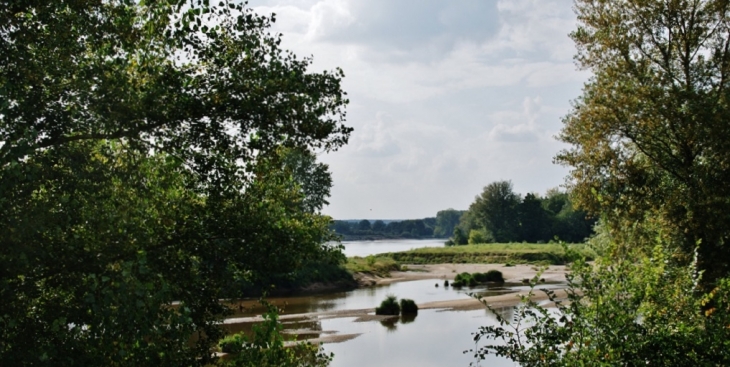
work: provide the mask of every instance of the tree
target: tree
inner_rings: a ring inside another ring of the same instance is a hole
[[[375,232],[384,232],[384,231],[386,228],[386,224],[381,220],[376,220],[372,225],[372,230]]]
[[[638,223],[654,222],[665,235],[680,239],[684,263],[690,262],[698,243],[699,268],[705,271],[705,280],[710,282],[730,272],[730,253],[726,244],[730,239],[730,158],[730,151],[725,138],[730,127],[730,108],[728,101],[730,66],[730,34],[729,3],[723,0],[625,1],[581,0],[574,5],[580,26],[571,35],[579,50],[576,60],[581,67],[594,74],[566,119],[559,139],[573,146],[557,155],[558,162],[572,167],[571,184],[578,205],[596,214],[603,214],[614,230]]]
[[[535,290],[540,278],[540,273],[530,280],[530,293],[521,296],[522,301],[512,312],[512,317],[504,318],[494,309],[499,325],[482,327],[475,335],[475,341],[494,339],[497,343],[489,343],[472,352],[478,361],[490,353],[508,358],[522,366],[704,366],[727,365],[730,361],[728,346],[730,314],[730,282],[726,279],[721,280],[713,291],[707,294],[697,291],[698,273],[694,263],[687,266],[676,266],[671,259],[676,253],[673,245],[654,240],[651,258],[638,247],[618,251],[623,255],[600,257],[593,264],[581,259],[575,259],[567,276],[568,288],[564,296],[552,290]],[[600,231],[592,244],[606,253],[616,253],[616,244],[607,231]],[[554,306],[546,307],[529,297],[543,291]],[[594,243],[597,239],[608,240],[608,244]]]
[[[533,243],[540,241],[545,239],[548,228],[548,218],[546,213],[542,206],[542,201],[540,197],[529,192],[518,206],[518,212],[520,228],[520,236],[522,240]]]
[[[302,201],[303,209],[312,213],[319,212],[324,206],[330,203],[325,199],[330,196],[330,189],[332,186],[332,180],[328,165],[323,163],[317,163],[315,154],[308,150],[304,149],[281,148],[280,153],[283,165],[283,169],[290,171],[303,197]]]
[[[364,219],[359,222],[357,227],[359,231],[369,231],[372,229],[370,221]]]
[[[468,244],[483,244],[491,242],[491,239],[488,233],[483,229],[474,229],[469,232],[468,240]]]
[[[484,188],[482,194],[476,197],[469,210],[474,212],[474,215],[480,226],[490,232],[496,242],[507,242],[516,240],[518,237],[519,226],[518,217],[518,204],[521,202],[519,196],[513,192],[511,181],[499,181],[490,184]]]
[[[464,211],[459,211],[452,209],[446,209],[448,210],[437,211],[436,222],[434,230],[434,237],[443,238],[447,237],[452,234],[454,229],[459,223],[459,221]]]
[[[329,218],[302,209],[306,198],[277,158],[281,146],[302,151],[333,150],[346,143],[351,129],[343,125],[346,100],[340,86],[342,71],[309,73],[310,58],[301,60],[279,48],[279,38],[267,33],[273,18],[262,17],[234,2],[121,1],[81,1],[67,2],[0,2],[0,216],[0,365],[208,365],[214,358],[211,350],[223,333],[218,324],[228,310],[219,301],[235,279],[261,280],[271,273],[288,272],[327,250]]]
[[[454,245],[466,245],[468,242],[468,238],[464,233],[459,227],[456,227],[452,235],[451,239]]]

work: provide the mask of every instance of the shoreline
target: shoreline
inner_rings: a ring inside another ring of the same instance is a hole
[[[485,272],[489,270],[498,270],[502,272],[507,284],[513,286],[522,286],[524,280],[533,278],[538,273],[538,267],[531,265],[517,265],[508,267],[503,264],[430,264],[428,265],[406,265],[408,270],[391,272],[390,277],[382,277],[361,273],[356,274],[355,278],[362,288],[418,280],[432,279],[438,281],[453,280],[456,275],[462,272]],[[520,297],[528,291],[517,291],[512,293],[484,297],[480,300],[474,298],[446,300],[429,302],[418,304],[419,310],[466,311],[485,309],[483,302],[494,308],[499,308],[515,306],[520,303]],[[353,322],[386,321],[399,316],[374,315],[375,308],[369,308],[310,312],[278,315],[281,322],[294,322],[304,320],[317,320],[337,318],[354,318]],[[335,329],[325,331],[317,331],[318,337],[306,340],[313,343],[340,343],[355,338],[361,334],[340,334]],[[541,275],[546,284],[565,284],[566,267],[562,265],[552,265],[546,268]],[[262,316],[253,316],[229,318],[223,321],[223,325],[250,324],[263,321]],[[539,302],[548,300],[547,294],[539,290],[539,284],[535,289],[532,299]],[[286,332],[291,335],[312,334],[306,330],[294,330]],[[552,289],[559,298],[564,298],[566,294],[565,289]]]

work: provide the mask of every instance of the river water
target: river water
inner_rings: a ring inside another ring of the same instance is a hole
[[[422,240],[404,239],[402,240],[388,240],[366,241],[344,241],[341,243],[345,246],[344,252],[347,257],[351,257],[358,256],[362,257],[389,252],[399,252],[417,248],[428,247],[443,247],[446,239],[428,239]]]
[[[435,366],[467,366],[474,361],[473,354],[463,352],[475,347],[472,334],[481,326],[496,325],[496,316],[486,309],[467,311],[421,310],[415,318],[390,322],[370,321],[356,322],[354,317],[337,318],[321,317],[306,317],[283,320],[284,329],[301,333],[297,339],[302,340],[330,335],[360,334],[355,338],[337,343],[324,343],[325,352],[336,354],[330,367]],[[513,292],[525,287],[516,287],[512,289],[480,287],[457,289],[443,286],[442,279],[411,281],[324,295],[272,298],[268,301],[283,309],[281,315],[294,315],[313,312],[353,310],[375,307],[389,294],[412,299],[418,303],[469,298],[471,293],[487,296]],[[239,312],[233,317],[245,317],[261,314],[264,310],[253,301],[246,301],[242,305],[246,307],[243,312]],[[490,356],[487,360],[481,362],[480,366],[494,366],[498,367],[515,366],[511,361]],[[251,332],[251,323],[226,324],[229,332]],[[512,307],[497,310],[503,317],[511,318]]]
[[[421,310],[414,319],[401,319],[389,322],[372,321],[356,322],[354,317],[333,318],[318,316],[313,316],[282,320],[285,331],[296,331],[299,335],[297,339],[302,340],[330,335],[360,334],[354,338],[338,343],[324,343],[324,350],[335,354],[331,367],[349,367],[468,366],[475,361],[472,353],[463,353],[469,349],[474,349],[473,333],[481,326],[497,325],[495,314],[486,309],[471,311]],[[502,294],[522,290],[526,287],[496,288],[481,287],[457,289],[443,286],[443,279],[432,279],[393,283],[386,285],[328,294],[273,298],[267,300],[282,309],[282,315],[294,315],[316,312],[367,309],[376,307],[387,295],[392,294],[400,298],[411,298],[418,304],[436,301],[464,299],[471,297],[469,293],[485,296]],[[344,242],[346,256],[366,256],[386,252],[405,251],[413,248],[443,246],[443,240],[397,240],[393,241],[352,241]],[[241,309],[233,317],[248,317],[261,314],[263,309],[255,300],[240,302]],[[513,362],[491,355],[478,366],[492,366],[499,367],[516,366]],[[233,323],[225,324],[229,332],[251,332],[251,323]],[[496,310],[509,320],[512,316],[512,307]]]

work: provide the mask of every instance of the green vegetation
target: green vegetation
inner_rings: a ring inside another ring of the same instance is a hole
[[[413,314],[417,314],[418,312],[418,307],[414,301],[410,299],[401,299],[400,304],[401,314],[406,315]]]
[[[347,100],[341,87],[342,71],[310,73],[311,58],[301,59],[279,48],[279,38],[269,30],[273,18],[258,16],[240,2],[226,1],[2,1],[0,9],[0,226],[0,364],[11,366],[39,365],[56,366],[204,366],[217,362],[213,352],[224,333],[219,321],[229,313],[221,298],[243,296],[242,284],[264,284],[273,276],[292,273],[319,261],[336,265],[338,248],[328,246],[330,218],[317,213],[329,192],[328,172],[312,158],[314,150],[334,150],[347,142],[351,129],[343,125]]]
[[[365,240],[388,239],[413,239],[430,238],[434,237],[434,227],[436,224],[436,218],[425,218],[421,219],[396,221],[389,221],[387,224],[380,220],[372,222],[368,220],[353,221],[337,220],[333,221],[330,227],[333,231],[345,240]]]
[[[499,181],[487,185],[470,206],[468,210],[461,215],[458,226],[453,229],[452,236],[446,243],[447,246],[496,242],[516,242],[545,243],[557,239],[574,243],[580,243],[590,236],[595,219],[589,218],[584,211],[574,209],[568,194],[555,189],[549,190],[544,198],[530,192],[523,197],[513,192],[511,181]]]
[[[553,292],[547,291],[558,312],[539,306],[526,295],[509,320],[497,316],[501,325],[481,327],[474,340],[497,339],[473,353],[478,360],[490,353],[506,357],[523,366],[730,366],[730,234],[730,185],[730,150],[724,138],[728,132],[730,59],[730,3],[718,0],[678,1],[622,1],[576,0],[574,6],[580,26],[571,35],[577,45],[579,66],[593,73],[566,119],[559,139],[572,146],[555,157],[559,163],[571,166],[570,184],[574,203],[602,218],[590,243],[601,255],[591,265],[577,253],[572,263],[567,298],[560,300]],[[539,274],[525,281],[535,288]]]
[[[399,315],[401,311],[401,307],[397,301],[397,297],[393,295],[388,295],[385,300],[382,301],[379,307],[376,307],[375,311],[376,315]]]
[[[491,282],[504,283],[503,275],[500,271],[492,269],[485,273],[474,273],[472,274],[467,272],[459,273],[451,284],[452,286],[457,287],[467,286],[472,287],[477,285],[486,283]]]
[[[499,263],[522,264],[552,264],[557,265],[566,264],[569,260],[561,244],[535,244],[511,243],[509,244],[489,244],[425,248],[415,249],[403,252],[383,254],[382,256],[391,258],[399,263],[418,264],[461,263]],[[568,247],[591,259],[596,256],[595,252],[586,245],[578,244],[573,244]]]
[[[389,276],[390,272],[401,270],[400,264],[391,257],[381,255],[375,256],[371,255],[364,258],[360,257],[354,257],[348,258],[345,267],[350,273],[362,272],[369,273],[380,276]]]
[[[730,146],[726,141],[730,106],[727,102],[730,52],[726,30],[729,26],[728,3],[722,0],[628,2],[627,6],[613,7],[607,3],[592,0],[579,2],[575,7],[581,25],[572,35],[579,51],[576,60],[594,75],[566,118],[560,139],[571,146],[556,157],[557,162],[571,167],[570,180],[575,202],[593,213],[600,214],[611,231],[617,234],[629,228],[645,227],[642,243],[650,243],[658,235],[682,250],[677,255],[685,267],[697,257],[699,269],[704,272],[705,291],[710,291],[715,281],[730,274],[730,184]],[[628,247],[638,246],[616,236]]]
[[[418,313],[418,307],[414,301],[410,299],[401,299],[399,304],[396,296],[392,295],[387,295],[386,299],[382,301],[379,307],[376,307],[375,311],[376,315],[391,315],[395,316],[400,315],[414,315]]]
[[[328,366],[334,355],[324,353],[322,347],[305,342],[295,342],[290,346],[286,346],[282,333],[283,327],[278,319],[278,310],[274,306],[262,301],[267,308],[267,312],[263,316],[264,321],[253,326],[253,335],[249,337],[242,334],[236,334],[223,339],[218,343],[221,351],[232,354],[231,358],[220,362],[221,366],[240,367],[321,367]]]

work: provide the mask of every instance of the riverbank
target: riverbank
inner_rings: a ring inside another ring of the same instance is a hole
[[[528,264],[563,265],[571,261],[571,256],[566,254],[565,247],[588,260],[594,259],[596,255],[591,248],[583,244],[539,244],[517,243],[492,243],[490,244],[480,244],[444,247],[431,247],[419,248],[406,251],[381,254],[378,256],[389,257],[401,264],[445,264],[449,263],[460,264],[493,264],[497,263],[510,264]]]
[[[506,281],[505,286],[517,286],[522,289],[511,293],[485,296],[481,299],[495,309],[516,306],[520,301],[520,295],[528,292],[524,287],[523,280],[532,279],[539,271],[535,266],[527,265],[506,266],[502,264],[432,264],[430,265],[406,265],[408,271],[393,271],[388,277],[362,273],[357,273],[355,277],[362,286],[379,286],[402,282],[433,280],[435,285],[443,286],[444,280],[452,281],[457,274],[464,272],[486,272],[490,270],[498,270],[502,272]],[[279,315],[281,322],[294,324],[319,323],[323,320],[338,318],[353,318],[353,322],[387,322],[395,317],[374,315],[374,303],[373,307],[306,312],[304,307],[298,312]],[[417,303],[420,310],[465,311],[485,309],[484,304],[475,298],[460,298]],[[346,341],[358,336],[358,334],[342,333],[338,330],[310,330],[306,328],[296,328],[287,332],[300,338],[305,338],[312,342],[336,343]],[[548,266],[540,276],[555,292],[560,299],[565,296],[564,290],[556,289],[565,282],[566,267],[560,266]],[[260,316],[232,318],[225,320],[224,324],[233,329],[246,329],[246,325],[262,321]],[[547,296],[542,291],[536,291],[532,299],[539,302],[547,300]],[[290,299],[289,310],[293,307],[294,299]]]
[[[388,284],[395,282],[412,280],[429,279],[453,280],[456,275],[463,272],[476,273],[476,272],[485,273],[490,270],[497,270],[502,272],[504,278],[507,283],[521,283],[526,279],[531,279],[536,275],[540,267],[535,265],[521,264],[512,266],[504,264],[413,264],[400,266],[406,271],[390,271],[389,276],[381,276],[370,273],[355,273],[354,276],[360,286],[372,286]],[[547,282],[565,282],[566,265],[551,265],[545,267],[541,276]]]

